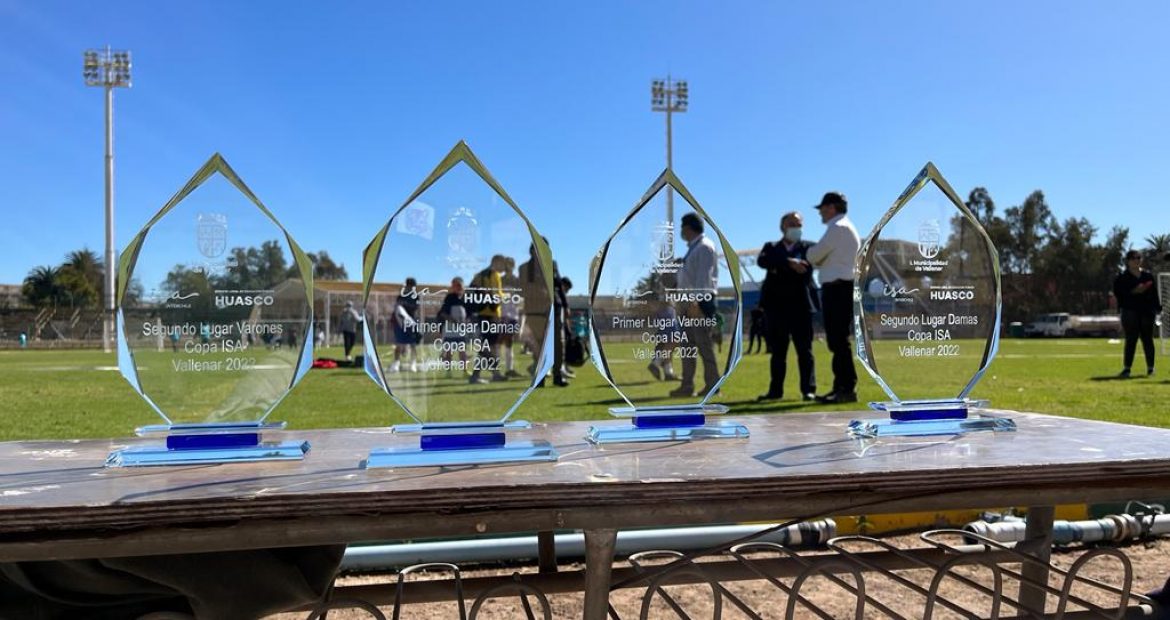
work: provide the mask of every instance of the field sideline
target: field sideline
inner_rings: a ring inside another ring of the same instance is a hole
[[[1126,380],[1114,379],[1121,366],[1121,344],[1102,339],[1010,340],[1002,341],[999,355],[972,396],[989,399],[995,407],[1170,428],[1170,360],[1160,355],[1158,374]],[[100,438],[131,435],[133,427],[160,421],[117,372],[114,355],[91,351],[40,351],[0,350],[0,440]],[[359,369],[313,370],[274,412],[271,419],[288,421],[290,428],[381,426],[410,421]],[[517,412],[516,417],[536,421],[607,418],[607,408],[621,401],[590,364],[576,370],[578,377],[569,388],[548,387],[537,391]],[[786,400],[759,404],[754,399],[767,388],[767,355],[747,355],[715,401],[730,405],[734,413],[751,414],[826,409],[816,404],[799,402],[794,359],[790,357]],[[829,356],[822,342],[816,345],[819,383],[824,391],[831,383]],[[885,399],[883,394],[859,365],[861,401]],[[319,356],[340,357],[340,350],[324,349]],[[662,383],[664,392],[678,384]],[[1139,353],[1135,371],[1144,364]],[[854,409],[858,406],[840,406],[835,409]]]

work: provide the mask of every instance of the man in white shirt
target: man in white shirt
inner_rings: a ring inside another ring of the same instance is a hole
[[[817,397],[818,402],[827,403],[857,402],[856,392],[857,376],[853,360],[853,350],[849,340],[853,325],[853,290],[855,258],[860,246],[860,239],[855,227],[846,215],[848,202],[842,193],[828,191],[816,207],[827,229],[820,241],[807,251],[807,259],[819,272],[822,295],[822,313],[828,347],[833,355],[832,364],[834,383],[831,393]]]
[[[689,246],[677,275],[679,293],[690,298],[702,298],[699,302],[685,301],[678,303],[678,316],[696,319],[695,325],[683,329],[688,341],[679,348],[682,359],[681,386],[669,394],[675,397],[689,397],[694,395],[695,388],[694,379],[697,368],[697,358],[702,358],[705,386],[699,394],[705,396],[712,390],[719,379],[720,374],[715,355],[711,330],[717,329],[715,296],[718,288],[718,255],[714,242],[704,234],[704,222],[694,213],[688,213],[681,218],[680,235]]]

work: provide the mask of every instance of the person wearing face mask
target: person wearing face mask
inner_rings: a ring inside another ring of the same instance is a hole
[[[802,400],[810,401],[815,398],[816,389],[815,362],[812,349],[813,335],[813,315],[820,310],[807,253],[812,244],[802,239],[803,217],[796,211],[784,215],[780,220],[781,241],[766,243],[757,258],[758,266],[767,271],[761,292],[761,304],[764,310],[768,344],[771,350],[770,383],[768,391],[759,400],[775,400],[783,398],[789,343],[793,345],[796,353],[800,378],[800,392]]]

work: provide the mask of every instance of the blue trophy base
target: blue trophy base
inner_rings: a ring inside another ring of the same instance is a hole
[[[375,448],[361,465],[365,469],[473,465],[522,462],[557,461],[558,453],[549,442],[544,440],[507,442],[506,430],[527,430],[531,425],[525,421],[515,421],[502,424],[463,424],[459,423],[411,425],[398,425],[392,428],[395,434],[419,434],[419,447]]]
[[[586,439],[595,444],[673,441],[688,441],[702,439],[729,439],[749,437],[749,431],[744,425],[731,421],[709,421],[707,416],[727,413],[728,407],[721,405],[684,405],[641,408],[610,408],[610,414],[619,417],[630,417],[630,423],[623,424],[591,426]]]
[[[264,442],[262,431],[282,429],[285,423],[199,424],[155,425],[136,429],[136,434],[143,436],[166,434],[164,443],[127,447],[110,453],[105,463],[107,467],[175,466],[244,462],[303,460],[311,447],[307,441]]]
[[[1009,418],[985,416],[971,417],[969,413],[970,408],[986,406],[988,401],[937,400],[930,401],[875,402],[870,404],[871,409],[888,412],[889,419],[863,420],[852,420],[849,425],[849,434],[859,437],[952,435],[976,431],[1010,432],[1016,430],[1016,424]]]

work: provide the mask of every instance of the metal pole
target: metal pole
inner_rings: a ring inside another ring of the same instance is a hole
[[[106,131],[105,138],[105,284],[103,334],[103,350],[108,353],[112,351],[114,328],[113,324],[115,312],[115,280],[114,231],[113,227],[114,207],[113,169],[114,165],[113,146],[113,87],[107,76],[105,109],[106,113],[105,124]],[[109,71],[108,65],[105,70]]]
[[[585,582],[583,620],[605,620],[608,615],[612,568],[617,531],[613,529],[584,530],[586,553]]]
[[[667,169],[672,171],[672,117],[673,95],[672,85],[668,76],[665,92],[666,102],[665,110],[666,126],[666,155]],[[674,224],[673,193],[673,189],[669,184],[666,189],[667,207],[667,221]]]
[[[1036,557],[1039,563],[1024,563],[1021,572],[1023,577],[1038,583],[1048,583],[1049,575],[1048,563],[1050,559],[1053,539],[1054,506],[1033,506],[1028,508],[1025,530],[1025,542],[1017,544],[1016,550],[1030,554]],[[1045,613],[1047,594],[1044,590],[1029,583],[1021,582],[1019,586],[1019,599],[1024,608],[1038,614]]]
[[[325,295],[325,302],[324,306],[325,310],[325,319],[324,323],[325,339],[325,347],[332,346],[331,333],[331,291],[326,290]]]
[[[550,531],[539,531],[537,535],[538,557],[539,573],[556,573],[558,570],[556,544],[554,532]]]

